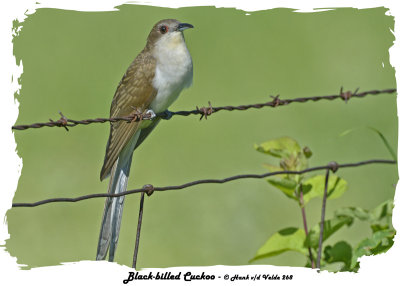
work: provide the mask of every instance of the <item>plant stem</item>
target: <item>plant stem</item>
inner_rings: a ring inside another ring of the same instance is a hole
[[[142,221],[143,215],[144,196],[145,194],[143,191],[141,194],[140,205],[138,221],[137,227],[137,231],[135,245],[133,260],[132,268],[136,269],[137,259],[139,244],[140,234]]]
[[[330,170],[328,169],[326,170],[325,185],[323,198],[321,214],[320,231],[319,242],[317,260],[317,268],[320,268],[320,264],[322,249],[323,238],[324,226],[325,215],[326,209],[327,191],[328,187],[329,175]]]
[[[299,189],[299,197],[301,210],[303,222],[304,229],[305,231],[306,237],[308,237],[308,232],[307,221],[306,217],[304,201],[303,196],[302,184],[300,184]],[[311,250],[311,249],[310,245],[308,248],[309,256],[311,264],[311,268],[314,269],[315,267],[315,266]]]

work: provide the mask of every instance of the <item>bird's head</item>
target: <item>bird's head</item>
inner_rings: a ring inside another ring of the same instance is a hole
[[[154,25],[147,39],[147,46],[153,46],[161,43],[164,45],[175,45],[181,43],[184,39],[183,35],[183,31],[189,28],[194,28],[193,25],[186,23],[181,23],[180,21],[173,19],[166,19],[158,22]]]

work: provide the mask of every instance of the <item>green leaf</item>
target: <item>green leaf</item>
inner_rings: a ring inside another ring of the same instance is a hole
[[[384,219],[388,219],[388,217],[391,221],[392,215],[392,211],[394,206],[393,201],[394,200],[389,200],[387,201],[386,201],[377,206],[376,208],[371,211],[371,214],[374,220],[377,221]]]
[[[296,170],[302,170],[307,168],[308,166],[308,162],[307,158],[304,154],[300,153],[297,157],[296,168]]]
[[[389,229],[390,228],[389,225],[373,224],[370,225],[370,226],[373,233],[380,231]]]
[[[349,226],[353,223],[353,219],[352,217],[344,216],[340,216],[342,217],[337,217],[327,220],[326,219],[324,223],[323,242],[327,239],[333,234],[345,225]],[[306,240],[306,244],[307,248],[309,246],[313,248],[317,248],[319,243],[320,229],[320,223],[319,223],[313,227],[309,233],[309,234]]]
[[[347,207],[345,208],[337,209],[335,212],[335,217],[346,216],[356,218],[362,221],[371,220],[372,217],[369,211],[358,207]]]
[[[394,242],[393,240],[395,233],[395,229],[388,229],[384,230],[373,233],[372,237],[362,240],[356,248],[355,248],[352,260],[351,268],[357,267],[358,263],[357,261],[359,257],[366,255],[374,255],[385,252],[392,246]]]
[[[264,162],[263,167],[265,167],[268,171],[272,172],[283,171],[283,168],[282,168],[278,166],[273,165],[265,163]],[[286,174],[282,175],[279,176],[286,176]]]
[[[265,243],[257,252],[254,258],[251,259],[250,262],[261,259],[278,255],[284,252],[289,251],[295,251],[307,255],[307,250],[304,246],[304,241],[306,237],[303,229],[293,227],[289,227],[281,230],[270,237]]]
[[[335,211],[335,217],[342,216],[349,216],[358,219],[362,221],[370,221],[372,230],[378,230],[387,229],[391,223],[393,204],[393,200],[389,200],[384,202],[379,205],[374,209],[370,211],[357,207],[348,207],[339,209]],[[383,223],[380,221],[385,220]]]
[[[291,156],[289,155],[296,155],[301,152],[301,149],[298,143],[293,139],[289,137],[283,137],[279,138],[267,141],[259,145],[255,145],[255,149],[260,152],[276,157],[283,158],[287,158]]]
[[[390,200],[383,202],[370,212],[371,214],[371,223],[370,227],[374,233],[378,231],[387,229],[392,228],[392,215],[394,204],[393,205],[393,200]]]
[[[301,189],[303,194],[303,196],[307,194],[312,190],[312,186],[310,185],[302,185]]]
[[[324,258],[327,263],[344,262],[344,267],[340,270],[350,270],[350,268],[352,260],[352,248],[347,242],[343,241],[338,241],[333,247],[331,246],[326,246],[324,249]]]
[[[268,182],[280,190],[287,196],[290,198],[297,200],[299,200],[298,199],[295,194],[296,187],[297,185],[296,181],[293,180],[288,178],[272,178],[267,180]]]
[[[378,134],[385,146],[391,155],[393,159],[393,160],[397,160],[397,157],[395,152],[384,135],[378,130],[372,127],[367,127]]]
[[[323,197],[325,186],[325,175],[317,175],[304,181],[303,184],[305,186],[311,186],[311,190],[306,194],[304,196],[304,203],[306,203],[313,198],[318,197]],[[331,199],[340,197],[347,189],[347,182],[343,179],[333,174],[329,176],[328,187],[328,194],[326,198]]]

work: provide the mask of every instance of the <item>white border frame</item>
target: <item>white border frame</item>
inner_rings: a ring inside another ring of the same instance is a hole
[[[390,9],[389,14],[395,17],[395,31],[399,30],[399,21],[396,17],[399,13],[399,6],[395,0],[387,1],[337,1],[297,1],[293,0],[279,1],[275,0],[269,1],[252,0],[238,1],[181,0],[169,1],[165,0],[131,1],[81,0],[44,0],[39,4],[35,4],[37,0],[3,0],[0,12],[1,51],[0,56],[0,145],[0,170],[2,186],[0,194],[0,217],[5,218],[0,226],[0,245],[4,245],[9,236],[5,216],[6,212],[11,206],[13,196],[16,189],[22,166],[22,160],[16,153],[16,143],[10,127],[15,123],[18,115],[18,101],[14,99],[14,93],[18,91],[20,87],[17,81],[23,70],[22,63],[18,66],[13,55],[12,36],[12,23],[15,18],[21,22],[38,8],[57,8],[69,10],[88,11],[106,11],[117,10],[113,7],[124,4],[137,4],[176,8],[180,7],[199,6],[231,7],[247,11],[264,10],[279,7],[300,9],[296,12],[316,12],[325,10],[314,10],[313,7],[318,8],[326,7],[331,8],[341,7],[370,8],[383,6]],[[165,269],[147,269],[155,273],[159,271],[170,271],[174,273],[190,271],[197,274],[205,273],[223,276],[227,274],[271,274],[292,274],[295,278],[291,281],[277,283],[305,283],[309,285],[320,284],[326,285],[370,283],[380,283],[400,281],[396,274],[399,269],[400,248],[397,235],[395,239],[395,244],[387,253],[376,256],[362,257],[362,266],[359,273],[339,273],[335,274],[326,272],[318,273],[314,270],[302,268],[255,265],[249,266],[180,267]],[[71,285],[71,283],[85,284],[108,285],[122,284],[122,280],[126,278],[131,268],[113,263],[89,261],[84,261],[73,263],[66,263],[60,266],[42,267],[29,270],[20,270],[15,258],[5,251],[5,247],[0,247],[0,285],[20,285],[25,284],[38,285]],[[390,49],[390,63],[399,71],[399,45],[396,37],[394,44]],[[399,208],[396,204],[400,198],[396,188],[393,222],[395,229],[400,230]],[[214,282],[200,281],[214,285],[234,284],[217,278]],[[273,281],[239,281],[234,283],[246,285],[253,283],[273,283]],[[173,285],[187,283],[182,281],[158,281],[165,285]],[[157,281],[132,281],[130,285],[154,283]],[[399,110],[399,100],[396,108]]]

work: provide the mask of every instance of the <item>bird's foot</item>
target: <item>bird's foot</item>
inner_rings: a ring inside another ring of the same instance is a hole
[[[156,116],[155,112],[153,110],[149,109],[145,112],[145,116],[149,119],[154,119]]]

